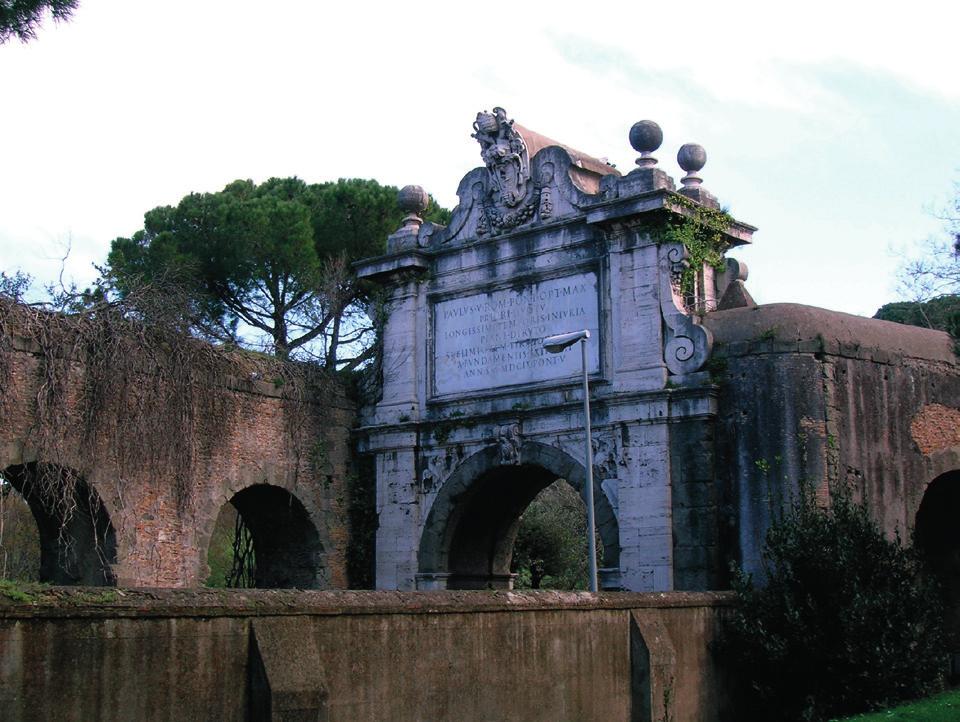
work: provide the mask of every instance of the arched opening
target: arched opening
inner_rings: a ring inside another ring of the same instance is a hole
[[[556,448],[528,442],[520,449],[520,464],[501,464],[497,448],[479,452],[459,466],[445,483],[431,508],[420,543],[418,586],[422,588],[475,589],[512,587],[517,566],[513,564],[514,549],[524,514],[538,496],[556,482],[569,485],[582,500],[586,473],[575,460]],[[619,566],[619,533],[615,516],[604,493],[596,486],[595,491],[598,536],[602,539],[601,565],[615,569]],[[586,556],[586,538],[578,552]],[[559,494],[555,488],[546,494]]]
[[[566,480],[560,479],[545,487],[533,500],[521,514],[512,553],[511,570],[515,575],[514,589],[531,589],[589,590],[589,572],[586,505],[577,492]],[[599,566],[603,566],[603,547],[598,536],[594,541]]]
[[[272,588],[317,588],[321,583],[321,561],[322,547],[319,534],[302,502],[283,488],[266,484],[257,484],[235,494],[218,516],[208,549],[209,586]]]
[[[256,568],[251,536],[243,519],[232,503],[226,503],[221,507],[209,542],[207,558],[209,572],[205,585],[210,587],[227,588],[247,588],[255,586],[254,577]]]
[[[464,495],[451,521],[454,527],[449,550],[448,589],[508,588],[512,585],[511,564],[513,548],[522,513],[540,492],[555,481],[556,477],[545,469],[535,466],[499,466],[480,477]]]
[[[0,476],[0,579],[34,582],[39,581],[40,559],[40,544],[39,531],[29,506],[21,494],[4,477]]]
[[[0,475],[8,509],[14,507],[14,493],[20,496],[29,509],[36,527],[39,555],[35,559],[36,566],[35,579],[52,584],[102,586],[115,584],[111,564],[116,563],[116,538],[109,516],[99,496],[76,472],[61,466],[36,462],[8,467]],[[20,537],[29,545],[29,536],[22,529],[24,518],[21,507],[17,515],[17,522],[21,527]],[[29,557],[30,549],[20,549],[14,554],[20,557]],[[4,546],[10,538],[5,536]]]
[[[916,544],[926,557],[931,569],[942,584],[947,600],[945,627],[950,648],[955,653],[960,652],[960,470],[954,470],[941,475],[932,481],[927,488],[916,516],[915,533]]]

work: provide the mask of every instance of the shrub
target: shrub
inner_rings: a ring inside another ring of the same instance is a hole
[[[576,490],[564,480],[558,480],[541,492],[523,513],[514,546],[511,569],[518,574],[515,585],[516,589],[588,589],[588,554],[585,505]]]
[[[740,685],[741,718],[769,720],[816,720],[878,708],[931,693],[941,687],[945,661],[941,630],[942,608],[935,584],[922,572],[920,557],[897,538],[889,541],[869,517],[863,505],[853,502],[848,489],[834,490],[829,508],[818,508],[812,494],[806,492],[770,527],[764,549],[765,585],[755,586],[752,579],[736,569],[734,588],[739,598],[727,631],[725,647]]]

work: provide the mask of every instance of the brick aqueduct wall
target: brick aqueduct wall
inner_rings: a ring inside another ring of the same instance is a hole
[[[208,574],[207,550],[217,517],[224,505],[236,499],[253,533],[304,532],[310,537],[309,559],[299,561],[300,569],[288,575],[290,583],[277,582],[268,586],[343,588],[348,586],[346,557],[350,430],[354,417],[354,404],[334,380],[324,386],[323,396],[298,407],[305,410],[291,426],[292,403],[275,384],[257,380],[228,379],[218,392],[226,402],[216,410],[199,410],[210,418],[196,419],[193,428],[207,429],[207,438],[193,438],[192,458],[185,470],[188,503],[183,503],[171,477],[156,473],[154,465],[120,460],[115,441],[106,433],[87,440],[77,428],[62,429],[62,441],[56,445],[55,459],[38,452],[37,405],[44,381],[42,354],[25,340],[13,338],[2,353],[7,382],[0,407],[0,469],[10,478],[28,475],[33,464],[54,465],[78,476],[100,501],[97,517],[107,516],[114,540],[96,553],[107,556],[109,580],[122,587],[194,587],[202,585]],[[47,573],[46,579],[62,583],[104,583],[102,572],[81,569],[74,577]],[[62,397],[74,401],[82,391],[84,368],[72,362],[68,375],[69,385]],[[41,522],[41,546],[55,545],[57,529],[45,528]],[[296,508],[299,526],[287,524],[281,513]],[[262,516],[263,530],[254,528],[258,513]],[[274,571],[273,580],[284,579],[284,570]],[[80,514],[79,526],[91,521]],[[282,536],[272,546],[284,546]],[[293,427],[300,438],[290,438]],[[71,409],[62,416],[69,421]],[[307,564],[315,571],[302,571]]]

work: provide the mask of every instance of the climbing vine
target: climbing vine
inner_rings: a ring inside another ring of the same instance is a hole
[[[372,458],[365,457],[355,461],[355,468],[348,478],[348,496],[347,511],[349,523],[349,541],[346,547],[346,559],[349,588],[354,589],[373,589],[375,581],[375,541],[378,524],[378,516],[376,508],[376,480],[375,465]]]
[[[225,586],[236,588],[251,588],[256,586],[256,567],[253,538],[241,514],[236,514],[232,553],[232,565],[225,578]]]
[[[697,275],[705,264],[721,270],[724,264],[724,255],[730,245],[727,231],[734,222],[733,217],[724,210],[705,206],[679,194],[673,194],[670,199],[672,203],[682,209],[681,213],[671,212],[660,214],[652,223],[650,230],[659,243],[681,243],[687,250],[688,264],[681,273],[680,290],[684,298],[689,300],[695,296]]]
[[[13,351],[32,353],[37,362],[31,423],[25,440],[37,458],[45,460],[31,480],[31,491],[61,524],[61,535],[78,507],[78,490],[105,452],[117,470],[116,506],[124,506],[124,479],[145,478],[172,485],[178,509],[191,506],[195,466],[200,456],[227,437],[234,421],[256,412],[251,394],[228,391],[254,391],[257,383],[266,383],[282,394],[287,443],[296,460],[309,453],[312,405],[330,378],[312,365],[277,360],[272,357],[213,345],[188,334],[176,301],[167,290],[147,289],[119,300],[89,299],[62,310],[27,305],[0,293],[0,388],[11,391],[0,395],[0,416],[10,419],[16,390],[25,386],[14,378]],[[244,544],[250,534],[238,528],[237,543]]]

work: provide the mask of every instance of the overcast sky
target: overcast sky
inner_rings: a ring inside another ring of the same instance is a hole
[[[71,23],[45,23],[34,42],[0,45],[0,270],[24,269],[42,281],[54,280],[68,243],[67,275],[83,285],[95,276],[91,263],[104,261],[111,239],[137,231],[148,208],[174,203],[191,191],[217,191],[234,179],[297,175],[310,183],[359,176],[394,185],[418,183],[451,208],[460,178],[481,161],[470,127],[477,111],[502,105],[520,124],[630,170],[636,155],[626,139],[631,123],[649,117],[665,130],[659,165],[677,178],[676,151],[684,142],[700,142],[708,153],[703,182],[738,219],[760,227],[753,246],[734,253],[751,267],[748,287],[760,303],[792,301],[868,315],[895,297],[900,253],[940,228],[930,210],[947,202],[960,175],[960,83],[956,50],[960,4],[944,2],[666,3],[538,3],[534,10],[507,3],[430,3],[299,2],[82,0]]]

